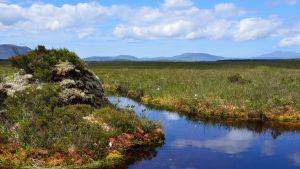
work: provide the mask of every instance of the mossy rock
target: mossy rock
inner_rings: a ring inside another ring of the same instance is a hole
[[[66,49],[53,49],[49,50],[42,46],[38,46],[35,50],[27,54],[10,58],[10,60],[13,66],[25,71],[26,74],[31,74],[37,81],[49,83],[58,83],[62,89],[59,98],[61,105],[86,104],[96,107],[101,107],[108,104],[108,100],[104,95],[102,84],[99,78],[92,72],[87,68],[85,64],[75,53],[71,52]]]

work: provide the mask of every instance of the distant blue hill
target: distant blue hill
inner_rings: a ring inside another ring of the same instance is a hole
[[[136,61],[140,60],[136,57],[128,55],[121,55],[117,56],[94,56],[83,59],[86,61]]]
[[[0,59],[7,59],[12,56],[25,54],[31,51],[32,50],[28,47],[24,46],[19,46],[8,44],[0,44]]]
[[[300,53],[290,52],[280,51],[277,51],[270,53],[255,57],[251,58],[252,59],[264,59],[266,60],[271,59],[275,60],[273,59],[300,59]]]
[[[219,56],[212,55],[204,53],[185,53],[180,55],[171,57],[165,57],[147,58],[139,58],[132,56],[126,55],[122,55],[110,57],[96,56],[90,57],[83,59],[86,61],[184,61],[188,62],[199,61],[215,61],[222,60],[226,59],[226,58]]]
[[[231,60],[267,60],[288,59],[300,59],[300,53],[290,52],[280,51],[276,51],[274,52],[254,57],[248,58],[232,58],[213,55],[205,53],[186,53],[179,55],[171,57],[165,57],[145,58],[138,58],[134,56],[127,55],[111,56],[96,56],[90,57],[83,59],[86,61],[168,61],[173,62],[180,61],[185,62],[206,61],[210,61]]]
[[[229,59],[224,57],[203,53],[185,53],[180,55],[172,57],[171,56],[171,60],[178,61],[192,61],[190,62],[195,61],[215,61]]]

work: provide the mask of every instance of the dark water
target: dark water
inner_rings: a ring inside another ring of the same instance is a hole
[[[174,169],[253,169],[289,169],[300,168],[300,132],[287,132],[281,133],[278,137],[274,138],[271,133],[267,131],[259,133],[246,129],[241,129],[230,127],[224,127],[216,125],[210,125],[199,122],[188,121],[185,117],[181,117],[176,113],[164,111],[149,109],[129,99],[121,97],[109,97],[110,101],[117,104],[118,107],[123,108],[133,105],[133,110],[140,116],[145,116],[149,119],[158,121],[162,124],[166,139],[164,145],[156,150],[155,156],[150,159],[141,160],[129,166],[129,168],[148,169],[158,168],[159,169],[165,169],[169,168]]]

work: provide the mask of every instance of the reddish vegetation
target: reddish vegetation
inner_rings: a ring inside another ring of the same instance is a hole
[[[127,150],[133,147],[139,146],[143,146],[150,145],[154,143],[160,143],[163,137],[163,132],[161,129],[157,129],[150,133],[145,133],[142,129],[138,128],[134,133],[124,133],[116,137],[110,138],[109,140],[111,145],[110,149],[113,150]]]
[[[92,160],[94,156],[93,152],[87,148],[83,149],[81,153],[77,152],[76,147],[74,146],[69,147],[68,152],[52,152],[50,150],[43,148],[25,148],[20,145],[11,143],[9,144],[4,144],[0,145],[0,161],[6,162],[10,163],[6,166],[13,165],[25,165],[33,161],[38,161],[46,166],[50,166],[71,165],[75,164],[77,165],[81,165],[86,163],[88,159]],[[110,152],[121,151],[119,152],[131,150],[131,148],[138,147],[147,146],[155,144],[161,144],[164,136],[161,129],[156,129],[150,133],[145,133],[140,127],[133,133],[124,133],[116,137],[110,138],[109,141],[111,143],[111,147],[108,147]]]

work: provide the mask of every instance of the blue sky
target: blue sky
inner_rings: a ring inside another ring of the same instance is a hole
[[[250,57],[278,50],[300,52],[300,0],[151,0],[147,1],[135,0],[113,0],[107,1],[102,0],[94,1],[70,0],[66,1],[58,0],[0,0],[0,44],[6,43],[29,46],[33,48],[40,43],[50,48],[67,48],[76,52],[82,57],[95,56],[106,56],[126,54],[142,57],[171,56],[187,52],[201,52],[230,57]]]

